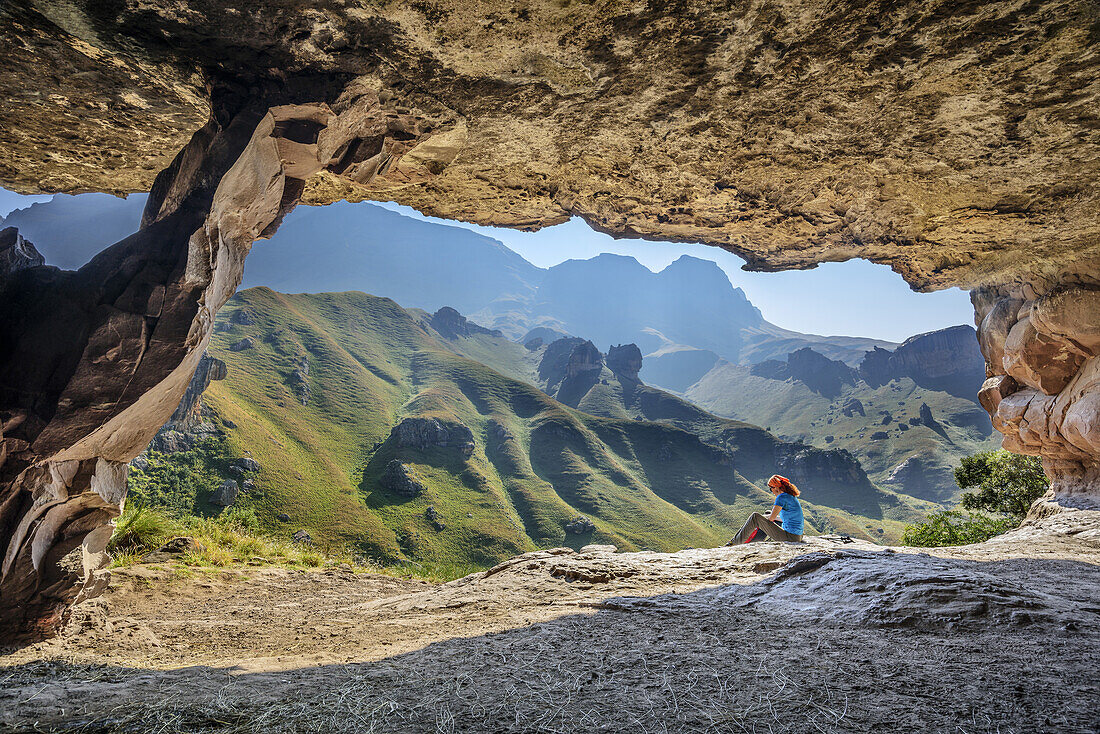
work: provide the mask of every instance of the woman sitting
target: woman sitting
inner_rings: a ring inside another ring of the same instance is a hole
[[[801,542],[803,538],[804,522],[803,512],[798,498],[800,491],[787,478],[779,475],[773,475],[768,482],[768,487],[775,496],[774,504],[768,518],[757,512],[752,513],[742,528],[727,545],[736,545],[769,538],[776,541]],[[780,525],[775,522],[778,515]]]

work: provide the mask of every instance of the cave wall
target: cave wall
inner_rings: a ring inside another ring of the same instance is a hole
[[[532,230],[578,216],[614,236],[704,242],[737,252],[755,269],[788,269],[859,257],[890,265],[917,288],[975,287],[975,306],[989,377],[981,397],[1010,448],[1042,455],[1060,499],[1081,505],[1097,498],[1097,360],[1094,297],[1100,249],[1100,84],[1096,5],[1086,0],[976,3],[759,0],[729,6],[715,2],[608,3],[298,0],[119,0],[115,2],[22,0],[0,6],[0,185],[25,193],[152,190],[141,229],[74,273],[33,265],[0,277],[0,637],[39,636],[57,628],[72,600],[93,594],[106,582],[104,545],[125,498],[125,466],[174,410],[206,345],[214,315],[240,282],[242,263],[254,240],[270,235],[294,204],[390,199],[442,217]]]

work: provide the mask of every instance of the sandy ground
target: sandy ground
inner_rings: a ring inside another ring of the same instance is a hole
[[[1100,723],[1100,512],[1061,514],[983,545],[925,553],[816,538],[801,546],[771,543],[670,554],[546,551],[518,557],[489,572],[440,586],[342,570],[231,569],[182,577],[167,567],[140,566],[118,573],[109,594],[78,609],[64,637],[0,657],[0,731],[492,732],[831,732],[836,731],[1097,732]]]

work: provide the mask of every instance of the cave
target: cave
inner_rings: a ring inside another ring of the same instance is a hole
[[[1100,79],[1095,6],[1085,2],[1008,4],[809,2],[799,12],[778,1],[732,7],[707,1],[680,12],[668,5],[509,4],[412,3],[255,2],[251,0],[95,3],[15,2],[0,9],[4,45],[0,185],[19,193],[151,192],[139,231],[102,252],[78,271],[57,271],[10,247],[0,275],[0,550],[0,639],[36,639],[56,632],[72,603],[96,595],[107,582],[105,545],[125,497],[126,467],[174,411],[204,351],[216,313],[239,285],[245,256],[295,205],[388,199],[437,217],[531,230],[579,217],[612,236],[709,244],[735,252],[756,270],[798,269],[857,257],[889,265],[918,291],[958,286],[970,290],[988,377],[979,396],[1009,450],[1041,457],[1052,488],[1033,513],[1100,506]]]

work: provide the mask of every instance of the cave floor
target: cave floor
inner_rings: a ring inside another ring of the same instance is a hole
[[[184,574],[164,566],[140,565],[117,572],[107,595],[79,606],[62,637],[0,656],[0,731],[449,732],[820,732],[825,731],[1096,732],[1100,725],[1100,512],[1066,512],[978,546],[932,550],[894,549],[815,538],[800,546],[772,543],[665,554],[547,551],[519,556],[489,572],[441,585],[330,568],[311,571],[248,567]]]

